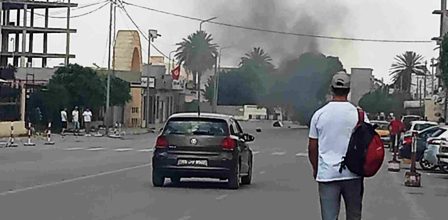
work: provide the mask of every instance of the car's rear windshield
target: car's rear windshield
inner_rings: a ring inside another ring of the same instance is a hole
[[[431,134],[431,137],[438,137],[446,131],[447,130],[442,128],[440,129],[435,132]]]
[[[168,121],[163,131],[163,135],[193,135],[216,136],[228,136],[229,132],[228,126],[226,121],[221,119],[196,118],[173,118]]]
[[[432,124],[416,124],[414,128],[414,130],[419,131],[423,130],[427,128],[435,126]]]

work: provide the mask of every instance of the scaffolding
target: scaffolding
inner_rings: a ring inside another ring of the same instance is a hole
[[[32,67],[33,59],[41,59],[42,67],[47,67],[48,59],[55,58],[64,59],[64,63],[67,65],[70,59],[76,56],[70,53],[70,34],[76,33],[76,29],[70,29],[70,9],[79,6],[67,0],[45,0],[0,0],[0,66],[5,67],[9,65],[16,67]],[[48,34],[66,34],[66,43],[65,53],[48,53]],[[49,13],[50,9],[64,9],[67,8],[66,17],[66,27],[59,28],[55,27],[49,27],[49,21],[51,17]],[[34,45],[34,39],[36,35],[42,35],[42,51],[33,51]],[[44,23],[43,27],[39,27],[35,26],[35,21],[36,15],[44,17]],[[9,41],[13,42],[13,47],[9,48]],[[11,58],[12,63],[8,62]]]

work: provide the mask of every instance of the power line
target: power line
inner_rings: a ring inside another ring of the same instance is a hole
[[[321,35],[310,34],[298,33],[283,31],[281,31],[252,27],[232,24],[214,21],[207,22],[210,23],[222,26],[247,30],[264,32],[269,33],[287,35],[299,37],[305,37],[325,39],[334,40],[355,41],[366,42],[389,43],[430,43],[433,41],[427,40],[428,41],[422,40],[396,40],[380,39],[358,38],[344,37],[340,37]],[[182,18],[197,21],[203,21],[204,19],[174,13],[160,10],[144,6],[122,1],[122,3],[132,6],[144,9],[151,11],[168,15]]]
[[[153,48],[166,58],[170,59],[169,58],[166,54],[165,54],[157,47],[152,43],[151,43],[149,39],[150,38],[146,36],[145,31],[144,33],[141,29],[132,18],[125,8],[123,4],[117,6],[121,9],[123,9],[122,10],[133,24],[144,38],[145,38],[146,41],[150,42],[150,43]],[[120,3],[122,3],[121,1]]]
[[[106,2],[106,3],[97,8],[94,9],[85,13],[80,14],[78,15],[70,16],[70,18],[77,18],[85,16],[96,12],[100,10],[109,4],[109,3]],[[68,17],[66,16],[48,16],[50,18],[61,19],[65,19]],[[43,17],[45,17],[45,15],[43,14],[37,13],[33,13],[36,15]],[[99,4],[101,3],[96,3]]]

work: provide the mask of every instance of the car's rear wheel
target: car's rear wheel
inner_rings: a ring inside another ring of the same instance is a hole
[[[438,166],[435,164],[433,164],[428,161],[424,159],[422,159],[419,161],[420,167],[424,170],[433,170]]]
[[[153,170],[152,178],[152,182],[154,187],[162,187],[164,185],[165,179],[165,178],[159,171]]]
[[[252,176],[252,157],[249,162],[249,170],[247,176],[243,176],[241,179],[241,182],[243,185],[247,185],[251,184]]]
[[[236,167],[235,165],[235,170],[231,173],[228,179],[228,188],[231,189],[238,189],[240,185],[240,168],[239,163],[238,161]]]
[[[448,173],[448,164],[443,164],[439,165],[440,169],[443,173]]]
[[[171,182],[174,184],[179,184],[181,182],[181,178],[176,176],[172,177],[170,177]]]

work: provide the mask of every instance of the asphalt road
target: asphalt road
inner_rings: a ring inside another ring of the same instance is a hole
[[[146,220],[229,219],[303,219],[307,220],[320,219],[317,186],[312,178],[306,150],[308,129],[272,128],[266,123],[244,123],[245,130],[256,135],[256,141],[251,145],[254,152],[254,177],[252,185],[243,187],[236,191],[225,189],[225,182],[199,179],[186,179],[179,185],[168,184],[163,188],[153,188],[151,182],[151,150],[155,138],[154,134],[127,136],[124,140],[90,137],[56,137],[56,146],[42,146],[42,140],[38,141],[38,147],[0,148],[0,219],[11,220],[39,219],[48,220],[59,219],[63,220],[74,219]],[[376,177],[366,180],[363,219],[419,219],[448,219],[448,175],[433,173],[423,173],[423,188],[408,188],[403,185],[404,171],[397,173],[390,173],[384,168]],[[254,133],[257,126],[263,127],[262,133]]]

